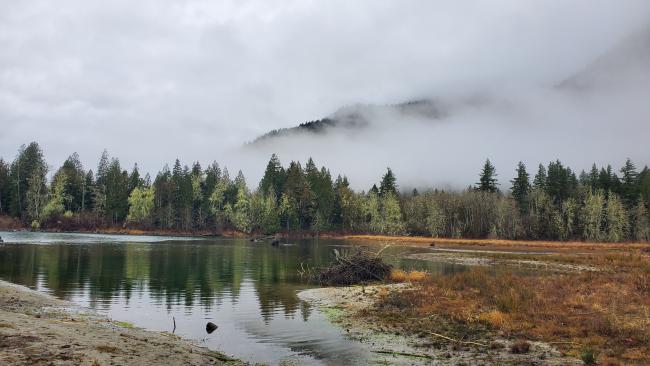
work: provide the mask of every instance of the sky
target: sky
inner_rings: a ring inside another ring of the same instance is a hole
[[[522,158],[529,166],[557,158],[587,169],[591,162],[617,163],[629,155],[640,165],[650,163],[648,148],[639,147],[650,134],[645,89],[602,90],[581,98],[552,91],[555,85],[585,68],[632,34],[650,26],[650,2],[643,0],[527,0],[353,1],[213,1],[33,0],[29,1],[0,1],[0,157],[12,161],[20,145],[38,140],[52,169],[56,169],[70,153],[78,152],[86,168],[94,169],[104,148],[128,169],[137,162],[141,169],[154,175],[166,163],[200,161],[204,166],[215,159],[235,173],[238,168],[256,185],[271,152],[278,152],[283,163],[312,156],[362,188],[376,180],[390,164],[403,186],[432,184],[454,186],[472,184],[484,158],[493,158],[504,181],[513,174],[515,162]],[[398,115],[380,117],[370,133],[354,137],[339,133],[320,139],[285,140],[256,153],[240,151],[241,145],[268,131],[327,116],[341,107],[364,103],[383,105],[424,98],[459,100],[478,95],[497,101],[488,108],[463,109],[442,123],[400,123]]]

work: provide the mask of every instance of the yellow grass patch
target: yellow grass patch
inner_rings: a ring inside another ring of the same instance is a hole
[[[508,324],[510,320],[508,315],[498,310],[491,310],[493,311],[484,312],[480,314],[478,318],[480,322],[488,325],[494,328],[500,329]]]
[[[406,271],[399,269],[393,269],[389,275],[389,279],[394,282],[420,282],[428,278],[428,273],[423,271],[419,271],[415,270],[411,271]]]

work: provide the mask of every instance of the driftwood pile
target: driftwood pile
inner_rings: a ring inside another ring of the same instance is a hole
[[[384,281],[389,275],[393,266],[386,263],[377,254],[364,252],[360,250],[354,251],[346,255],[342,255],[335,248],[334,253],[334,261],[330,266],[315,273],[309,276],[319,284],[328,286],[337,285],[347,285],[362,284],[377,281]]]

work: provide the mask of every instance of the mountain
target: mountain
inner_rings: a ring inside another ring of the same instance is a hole
[[[397,120],[402,121],[406,119],[431,120],[436,120],[444,118],[448,113],[448,107],[437,101],[431,100],[418,100],[398,104],[382,106],[376,105],[364,105],[360,104],[341,108],[329,116],[316,120],[305,122],[293,127],[273,130],[254,139],[249,145],[257,145],[271,140],[280,137],[303,134],[322,134],[334,129],[340,130],[346,129],[351,132],[360,131],[368,127],[376,121],[378,116],[393,116]]]
[[[447,100],[444,104],[441,100],[426,99],[385,106],[371,105],[355,105],[342,108],[331,115],[324,118],[303,123],[294,127],[273,130],[258,137],[247,145],[260,145],[278,138],[304,134],[312,135],[325,134],[329,132],[358,133],[378,124],[389,124],[388,128],[398,128],[412,121],[440,121],[451,115],[452,112],[461,113],[469,108],[498,104],[503,101],[495,100],[490,96],[474,97],[452,101]],[[581,92],[617,93],[625,89],[630,90],[637,95],[646,95],[650,82],[650,27],[649,27],[624,39],[617,45],[585,67],[556,85],[556,89]]]

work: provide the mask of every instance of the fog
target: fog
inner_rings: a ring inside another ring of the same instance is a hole
[[[0,157],[12,161],[20,144],[38,140],[54,169],[71,153],[77,151],[86,167],[94,169],[104,147],[128,169],[136,162],[151,175],[178,157],[187,165],[198,159],[204,166],[215,159],[233,173],[242,168],[250,184],[256,185],[272,152],[276,152],[285,164],[312,156],[318,165],[324,164],[335,174],[346,174],[355,188],[368,189],[390,165],[403,188],[432,186],[458,188],[474,183],[484,160],[489,157],[496,166],[502,188],[508,188],[516,163],[522,159],[533,174],[538,163],[558,159],[576,169],[588,169],[592,163],[621,165],[628,156],[641,165],[650,163],[649,82],[650,4],[646,1],[435,1],[361,1],[352,3],[343,1],[239,1],[235,2],[181,1],[98,2],[71,1],[0,2],[0,126]],[[301,135],[281,137],[253,147],[243,145],[267,131],[329,116],[344,106],[351,108],[360,103],[380,106],[429,98],[443,107],[446,115],[437,119],[402,114],[389,108],[359,108],[369,123],[362,129],[337,128],[316,136]]]

